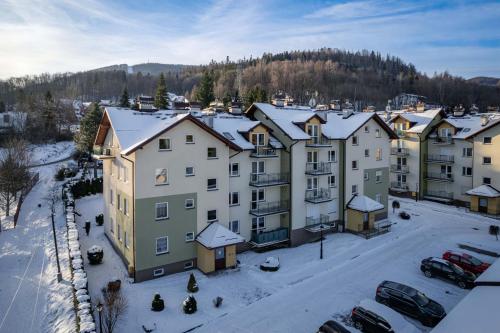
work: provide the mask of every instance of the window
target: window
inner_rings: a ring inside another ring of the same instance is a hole
[[[191,199],[186,199],[185,202],[185,208],[187,209],[191,209],[195,207],[195,204],[194,199],[190,198]]]
[[[253,203],[265,201],[265,190],[263,189],[259,189],[255,190],[252,190],[251,197],[251,202]]]
[[[128,203],[127,198],[124,198],[123,201],[123,213],[126,215],[128,215]]]
[[[472,157],[472,152],[473,152],[472,148],[463,148],[463,157]]]
[[[328,152],[328,161],[331,162],[335,162],[337,161],[336,156],[336,152],[335,150],[331,150],[329,151]]]
[[[217,190],[217,179],[215,178],[210,178],[208,179],[207,180],[207,189],[208,191]]]
[[[251,143],[255,146],[264,146],[265,144],[265,134],[263,133],[252,133],[251,139]]]
[[[117,206],[118,210],[121,210],[121,194],[117,194]]]
[[[229,195],[229,205],[232,206],[239,205],[239,192],[230,192]]]
[[[114,201],[114,194],[112,189],[110,189],[109,192],[109,196],[110,204],[113,205]]]
[[[370,153],[369,155],[369,149],[365,149],[364,151],[364,155],[365,157],[369,157]]]
[[[382,195],[380,194],[376,194],[375,198],[375,202],[376,201],[380,203],[382,202]]]
[[[162,202],[160,203],[156,203],[155,206],[155,219],[157,220],[168,219],[169,217],[168,206],[168,202]]]
[[[126,248],[130,248],[129,240],[128,239],[128,235],[126,231],[124,231],[124,244]]]
[[[353,136],[352,139],[352,145],[356,145],[360,144],[358,142],[358,138],[357,136]]]
[[[122,240],[121,230],[121,226],[118,222],[117,224],[117,236],[119,241],[121,242]]]
[[[239,163],[230,163],[229,168],[229,172],[231,177],[235,177],[239,176]]]
[[[240,232],[239,220],[233,220],[229,222],[229,229],[233,232],[239,234]]]
[[[265,173],[265,162],[263,161],[255,161],[253,162],[252,163],[252,174],[260,174]]]
[[[155,170],[155,185],[164,185],[168,184],[168,170],[165,168],[160,168]]]
[[[217,153],[216,148],[212,147],[208,148],[207,149],[207,158],[209,159],[213,159],[217,158]]]
[[[185,175],[186,177],[190,176],[194,176],[195,175],[194,168],[195,167],[189,166],[185,168]]]
[[[486,164],[487,165],[491,164],[491,157],[483,157],[483,164]]]
[[[164,269],[162,268],[158,268],[160,269],[155,269],[153,272],[153,276],[156,277],[164,275]]]
[[[186,135],[185,142],[187,144],[194,144],[194,136],[192,135]]]
[[[114,225],[114,221],[112,217],[110,217],[110,232],[113,233],[114,233],[114,227],[115,229]]]
[[[483,184],[487,184],[490,185],[491,183],[491,178],[489,177],[483,177]]]
[[[194,265],[193,261],[188,261],[190,262],[186,262],[184,265],[184,269],[190,269],[194,267]]]
[[[261,231],[265,229],[265,217],[253,217],[252,220],[252,225],[251,230],[254,231]]]
[[[208,210],[207,213],[207,220],[209,223],[217,221],[217,210]]]
[[[352,195],[357,194],[358,192],[358,186],[356,185],[352,185]]]
[[[336,180],[335,175],[330,175],[332,176],[328,176],[328,181],[329,187],[336,187]]]
[[[369,172],[364,172],[364,180],[366,180],[364,181],[369,180]]]
[[[382,171],[379,170],[375,172],[375,174],[376,182],[378,183],[382,182]]]
[[[364,132],[367,133],[369,133],[369,126],[365,126],[364,128]]]
[[[376,153],[376,159],[377,161],[381,161],[382,159],[382,148],[377,148]]]
[[[472,168],[470,167],[462,167],[462,175],[465,176],[472,176]]]
[[[195,232],[190,232],[186,233],[185,237],[185,241],[187,242],[191,242],[194,241],[195,238],[194,233]]]
[[[483,137],[483,144],[491,144],[492,142],[492,138],[490,137]]]
[[[163,237],[157,238],[156,239],[156,255],[158,255],[168,253],[168,236]]]
[[[159,142],[159,150],[163,151],[167,150],[171,150],[171,143],[170,138],[160,138],[158,144]]]
[[[127,170],[128,171],[126,167],[122,167],[123,169],[123,181],[126,182],[128,181],[128,176],[127,172],[128,174]]]
[[[358,168],[358,162],[357,160],[353,160],[352,163],[352,168],[353,170],[357,170]]]
[[[380,129],[376,129],[375,132],[375,134],[376,138],[380,138],[381,137],[381,133]]]

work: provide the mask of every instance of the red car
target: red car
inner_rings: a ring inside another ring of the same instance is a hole
[[[478,275],[484,272],[490,265],[489,263],[486,263],[466,253],[461,253],[450,251],[448,251],[443,254],[442,258],[451,262],[455,264],[465,270],[473,273]]]

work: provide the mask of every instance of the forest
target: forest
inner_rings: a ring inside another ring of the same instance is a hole
[[[206,65],[194,66],[175,65],[175,69],[164,72],[167,90],[195,101],[202,74],[207,70],[213,78],[215,97],[222,99],[228,96],[238,96],[244,101],[258,89],[266,99],[279,91],[284,91],[300,103],[306,103],[312,94],[317,95],[318,102],[325,103],[333,99],[347,99],[357,102],[361,105],[373,105],[379,108],[384,108],[388,100],[403,92],[426,96],[429,103],[451,106],[461,104],[468,106],[475,104],[482,110],[489,105],[500,105],[500,86],[485,85],[443,72],[428,76],[418,71],[415,66],[396,57],[366,50],[355,52],[329,48],[323,48],[318,50],[306,51],[292,51],[273,54],[265,53],[261,57],[233,61],[228,59],[220,62],[213,61]],[[129,73],[123,65],[111,66],[109,70],[102,69],[75,73],[47,74],[14,78],[0,81],[0,100],[7,104],[21,103],[28,96],[43,96],[49,90],[55,98],[79,99],[85,101],[96,101],[102,99],[119,99],[125,87],[131,97],[141,94],[154,95],[158,82],[158,75],[148,69],[148,64],[132,67],[143,71]],[[157,70],[160,64],[153,64]]]

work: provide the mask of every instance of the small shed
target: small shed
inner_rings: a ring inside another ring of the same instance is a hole
[[[466,192],[466,194],[470,196],[470,210],[475,212],[479,212],[494,215],[500,215],[500,192],[491,185],[484,184]]]
[[[218,270],[236,266],[236,245],[245,241],[243,237],[233,232],[227,228],[216,222],[209,225],[198,234],[196,238],[197,243],[197,266],[203,273],[207,274]]]
[[[375,225],[375,218],[376,212],[384,209],[384,205],[366,196],[362,195],[354,195],[347,204],[347,214],[346,229],[356,233],[360,232],[374,229]]]

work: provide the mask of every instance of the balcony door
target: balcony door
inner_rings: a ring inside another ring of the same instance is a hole
[[[407,176],[402,174],[398,174],[397,177],[397,179],[398,185],[402,186],[402,185],[406,184],[406,180]]]
[[[265,161],[253,161],[252,164],[252,169],[251,178],[253,182],[255,182],[259,180],[259,175],[266,173],[265,172]]]
[[[317,125],[308,125],[307,128],[307,134],[310,136],[313,143],[318,143],[319,139],[319,126]]]
[[[265,200],[265,193],[264,189],[254,189],[256,190],[252,190],[251,197],[251,210],[254,210],[258,208],[258,202],[266,201]]]
[[[318,177],[310,177],[308,178],[307,179],[307,190],[313,193],[313,196],[317,196],[319,184],[319,180]]]
[[[451,179],[452,177],[452,166],[450,165],[441,165],[441,175],[445,176],[446,178]]]
[[[265,144],[265,134],[263,133],[252,133],[251,140],[252,144],[257,147],[258,146],[264,146]]]
[[[318,165],[318,151],[308,151],[307,154],[307,162],[311,165],[313,170],[317,170],[319,166]]]
[[[407,161],[406,157],[397,157],[397,170],[402,170],[403,167],[407,165]]]
[[[441,128],[439,134],[440,134],[439,136],[443,138],[447,138],[452,136],[451,129],[452,128]]]

